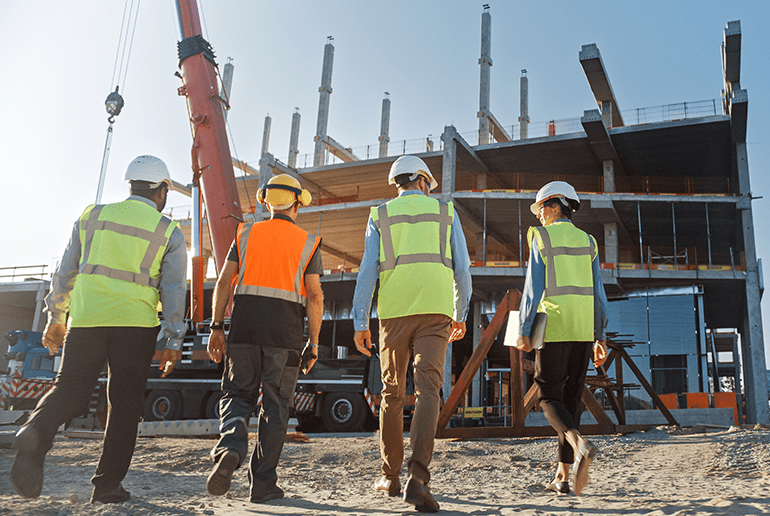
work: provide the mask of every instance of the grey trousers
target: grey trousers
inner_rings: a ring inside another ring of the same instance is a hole
[[[242,464],[248,453],[248,421],[251,415],[258,407],[260,385],[262,389],[262,403],[259,409],[256,445],[251,456],[249,469],[250,493],[252,498],[260,496],[263,492],[271,490],[277,483],[276,470],[284,443],[300,365],[300,351],[249,344],[234,344],[228,343],[222,385],[223,396],[220,401],[220,440],[212,450],[211,455],[215,462],[227,451],[236,451]]]

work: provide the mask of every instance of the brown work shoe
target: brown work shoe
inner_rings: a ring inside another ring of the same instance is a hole
[[[207,479],[206,487],[208,492],[213,495],[219,496],[223,495],[229,491],[234,472],[240,464],[240,457],[235,451],[226,451],[220,458]]]
[[[398,496],[401,492],[400,480],[397,478],[393,479],[389,479],[385,476],[381,476],[377,481],[376,479],[374,486],[377,491],[387,492],[388,496],[395,497],[393,496]]]
[[[427,485],[412,477],[410,477],[405,487],[403,500],[407,503],[414,505],[417,511],[434,513],[439,511],[439,505],[432,496]]]

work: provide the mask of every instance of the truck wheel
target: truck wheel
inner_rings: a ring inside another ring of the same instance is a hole
[[[212,391],[207,399],[204,414],[205,419],[219,419],[220,415],[219,402],[223,395],[222,391]]]
[[[153,390],[146,397],[144,406],[143,415],[145,421],[174,420],[178,419],[182,412],[182,397],[178,392],[170,390]]]
[[[360,429],[366,415],[366,406],[363,398],[360,393],[344,392],[330,394],[324,399],[321,416],[323,421],[327,428],[332,432],[351,432]]]

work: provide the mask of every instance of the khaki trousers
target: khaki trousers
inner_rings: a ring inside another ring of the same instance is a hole
[[[451,318],[441,314],[426,314],[380,320],[380,356],[383,388],[380,410],[380,423],[382,474],[389,479],[397,479],[400,474],[404,456],[403,429],[403,410],[405,395],[407,370],[410,358],[414,356],[414,381],[416,401],[410,431],[410,441],[412,455],[408,462],[408,474],[427,484],[430,479],[429,466],[432,456],[440,403],[439,391],[443,383],[443,371],[447,347],[451,329]]]

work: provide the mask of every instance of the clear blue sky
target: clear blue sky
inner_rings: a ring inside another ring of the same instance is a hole
[[[257,167],[265,114],[272,117],[270,151],[280,159],[287,157],[291,117],[296,106],[302,115],[300,153],[312,152],[324,45],[328,36],[334,36],[335,54],[328,134],[353,149],[377,144],[382,94],[390,91],[392,104],[390,134],[393,140],[439,137],[445,125],[453,124],[462,134],[477,128],[481,2],[438,0],[257,2],[248,0],[221,2],[202,0],[206,34],[222,64],[232,56],[235,66],[230,119],[235,155]],[[722,87],[720,46],[727,21],[742,20],[742,86],[749,94],[748,147],[753,196],[766,196],[753,203],[759,256],[770,264],[770,243],[763,233],[764,222],[770,218],[770,149],[770,68],[768,64],[770,2],[701,0],[625,2],[595,0],[536,2],[490,0],[492,20],[491,110],[504,126],[517,123],[520,69],[528,70],[532,122],[579,117],[596,105],[577,57],[583,44],[597,43],[622,110],[718,98]],[[0,214],[3,221],[0,266],[51,264],[63,252],[72,224],[87,204],[94,202],[107,126],[103,102],[110,90],[124,4],[123,0],[36,1],[6,0],[0,3],[0,45],[7,65],[0,80],[1,134]],[[165,159],[175,180],[190,183],[190,133],[184,99],[177,96],[177,22],[172,0],[142,1],[125,86],[126,107],[116,122],[103,202],[124,199],[127,190],[122,178],[126,165],[136,155],[148,153]],[[188,199],[175,194],[168,205],[187,211]],[[763,314],[765,335],[770,334],[770,313],[765,300]]]

